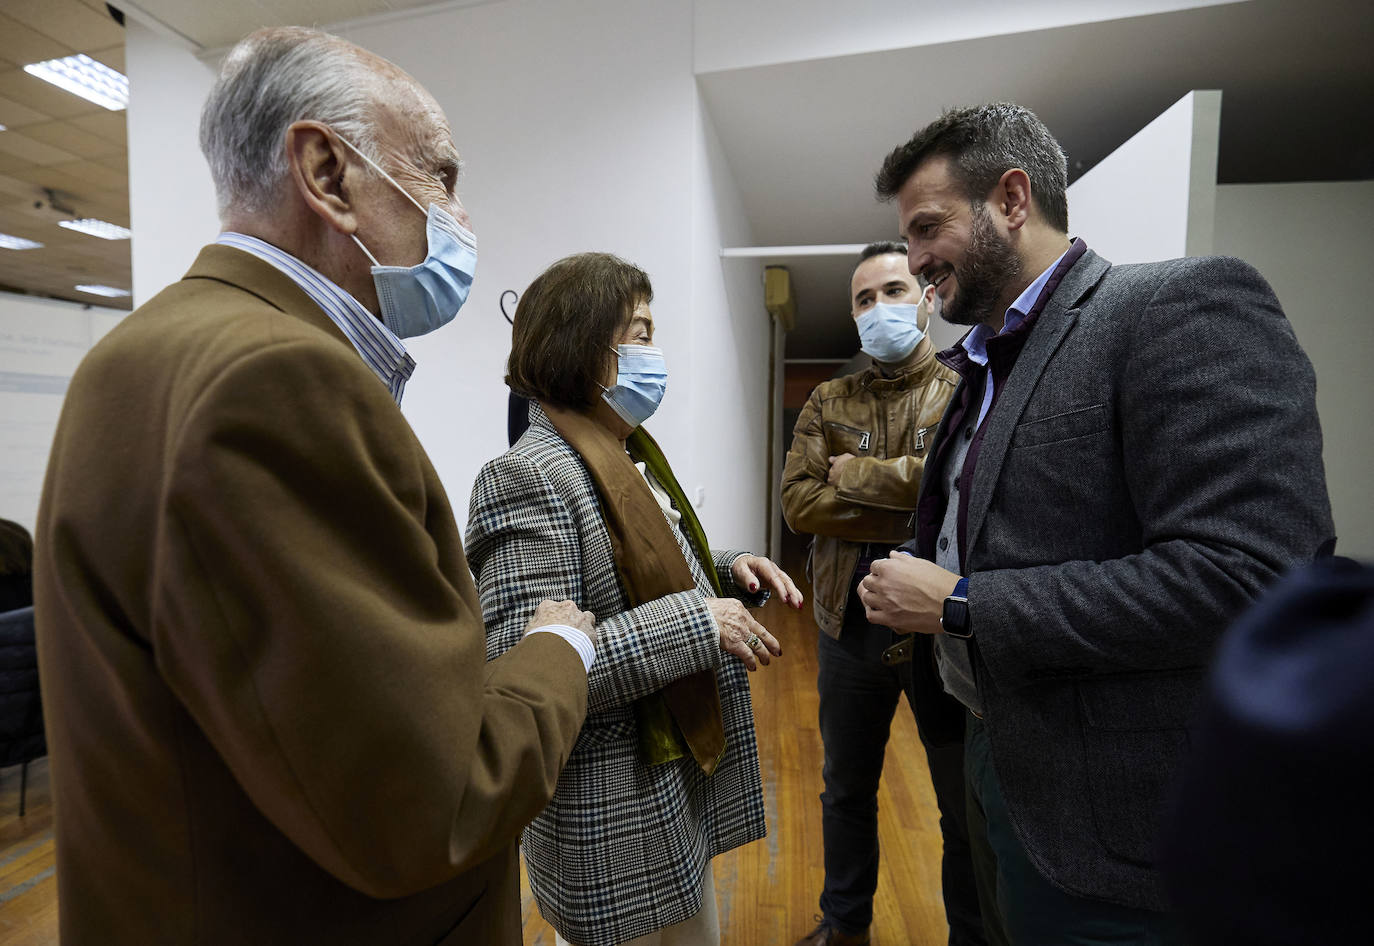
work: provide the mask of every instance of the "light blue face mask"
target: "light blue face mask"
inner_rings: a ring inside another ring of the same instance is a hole
[[[427,215],[427,255],[424,261],[412,267],[383,266],[354,234],[353,239],[374,264],[371,270],[380,303],[382,321],[397,337],[404,338],[420,336],[436,330],[453,319],[467,298],[473,279],[477,257],[475,235],[438,204],[431,203],[427,211],[385,171],[342,136],[343,141],[407,198],[418,209]]]
[[[856,323],[862,345],[862,350],[878,361],[888,363],[900,362],[910,354],[925,336],[925,331],[918,327],[918,305],[907,303],[888,303],[878,302],[868,311],[858,317]]]
[[[632,427],[638,427],[654,414],[666,392],[667,378],[666,365],[662,351],[655,347],[640,345],[619,345],[614,349],[618,356],[617,383],[603,392],[603,398],[623,421]]]

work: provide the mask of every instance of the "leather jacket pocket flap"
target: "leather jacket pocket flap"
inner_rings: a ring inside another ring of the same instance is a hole
[[[832,421],[826,421],[823,426],[827,446],[833,456],[845,453],[860,455],[869,453],[872,448],[872,436],[870,431]]]

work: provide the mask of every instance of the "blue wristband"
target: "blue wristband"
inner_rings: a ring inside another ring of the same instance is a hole
[[[969,580],[967,577],[961,577],[952,592],[951,596],[967,599],[967,595]]]

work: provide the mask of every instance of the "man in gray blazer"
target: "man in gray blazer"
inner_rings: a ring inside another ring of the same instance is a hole
[[[1254,269],[1235,259],[1201,258],[1116,267],[1068,236],[1065,155],[1029,109],[999,104],[950,111],[889,155],[875,181],[880,198],[897,201],[911,271],[934,283],[944,319],[973,328],[940,358],[963,377],[930,447],[918,502],[916,541],[875,566],[859,590],[871,621],[916,634],[916,668],[929,668],[967,708],[966,757],[970,827],[990,941],[1039,944],[1178,941],[1153,863],[1162,796],[1189,743],[1188,728],[1208,658],[1229,621],[1289,566],[1329,553],[1334,541],[1322,461],[1313,371],[1270,288]],[[1123,214],[1150,194],[1123,194]]]

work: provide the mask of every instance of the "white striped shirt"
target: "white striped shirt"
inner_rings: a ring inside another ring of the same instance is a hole
[[[401,340],[349,293],[314,269],[288,253],[256,237],[234,232],[223,232],[216,242],[248,253],[270,264],[286,275],[315,301],[352,344],[366,363],[388,389],[399,407],[405,387],[415,368],[415,362],[406,350]]]

